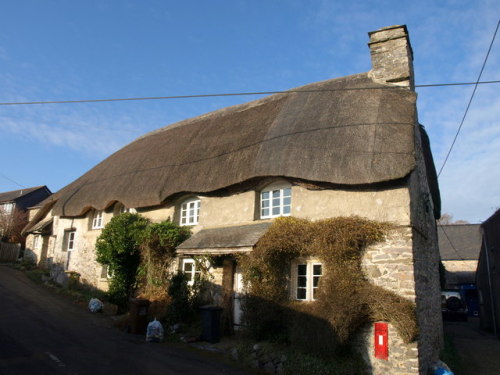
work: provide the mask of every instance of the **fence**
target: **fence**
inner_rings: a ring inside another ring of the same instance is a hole
[[[20,252],[20,245],[18,244],[12,244],[8,243],[0,242],[0,262],[13,262],[17,260],[19,256]]]

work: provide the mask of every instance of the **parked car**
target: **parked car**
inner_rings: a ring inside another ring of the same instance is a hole
[[[442,290],[441,294],[441,298],[442,314],[444,320],[467,321],[468,317],[468,309],[466,304],[459,290]]]

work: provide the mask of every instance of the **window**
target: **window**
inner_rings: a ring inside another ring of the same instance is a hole
[[[260,215],[261,219],[278,217],[281,216],[289,216],[291,212],[291,186],[276,186],[267,188],[261,192],[261,196],[260,205],[261,210]]]
[[[100,229],[104,227],[103,212],[102,210],[96,211],[98,210],[94,211],[92,223],[92,229]]]
[[[182,271],[185,273],[187,280],[188,285],[193,285],[195,280],[200,277],[200,270],[196,268],[196,263],[193,258],[189,258],[187,259],[183,259],[182,262]]]
[[[198,225],[200,206],[200,200],[197,198],[192,198],[185,201],[181,204],[180,220],[180,226],[191,225]]]
[[[64,234],[64,239],[63,250],[66,251],[70,252],[74,250],[75,246],[76,230],[66,230]]]
[[[39,249],[40,247],[40,235],[34,235],[33,242],[33,249]]]
[[[101,268],[101,279],[110,279],[113,277],[113,273],[110,270],[109,265],[103,265]]]
[[[292,272],[294,283],[293,294],[293,298],[297,300],[307,301],[311,301],[316,299],[319,281],[323,274],[322,264],[316,261],[301,261],[294,263]]]
[[[2,205],[1,208],[5,214],[11,214],[13,210],[14,206],[14,203],[6,203]]]
[[[122,205],[119,212],[120,214],[125,213],[133,213],[131,214],[137,213],[136,209],[134,208],[128,208]]]

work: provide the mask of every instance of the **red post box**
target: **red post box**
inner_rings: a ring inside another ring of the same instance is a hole
[[[388,360],[389,349],[388,348],[388,323],[379,322],[374,324],[374,338],[375,358],[379,359]]]

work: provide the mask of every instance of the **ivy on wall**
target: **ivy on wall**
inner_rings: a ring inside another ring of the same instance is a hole
[[[142,233],[140,246],[141,260],[138,272],[138,287],[142,297],[154,300],[165,300],[168,295],[167,291],[172,274],[172,263],[176,256],[175,251],[177,246],[190,237],[190,232],[189,227],[180,226],[170,221],[165,221],[160,223],[152,223],[147,226]]]
[[[308,351],[327,354],[346,346],[360,328],[373,321],[387,321],[393,324],[405,342],[412,342],[418,334],[414,303],[394,293],[369,283],[363,272],[361,264],[363,253],[368,246],[383,241],[391,225],[354,217],[342,217],[312,222],[307,220],[289,217],[277,219],[264,236],[260,239],[252,253],[240,257],[243,276],[247,284],[247,296],[244,307],[244,319],[249,330],[255,338],[288,342]],[[324,272],[320,280],[316,300],[311,302],[291,301],[289,289],[291,263],[293,259],[313,257],[322,261]]]

